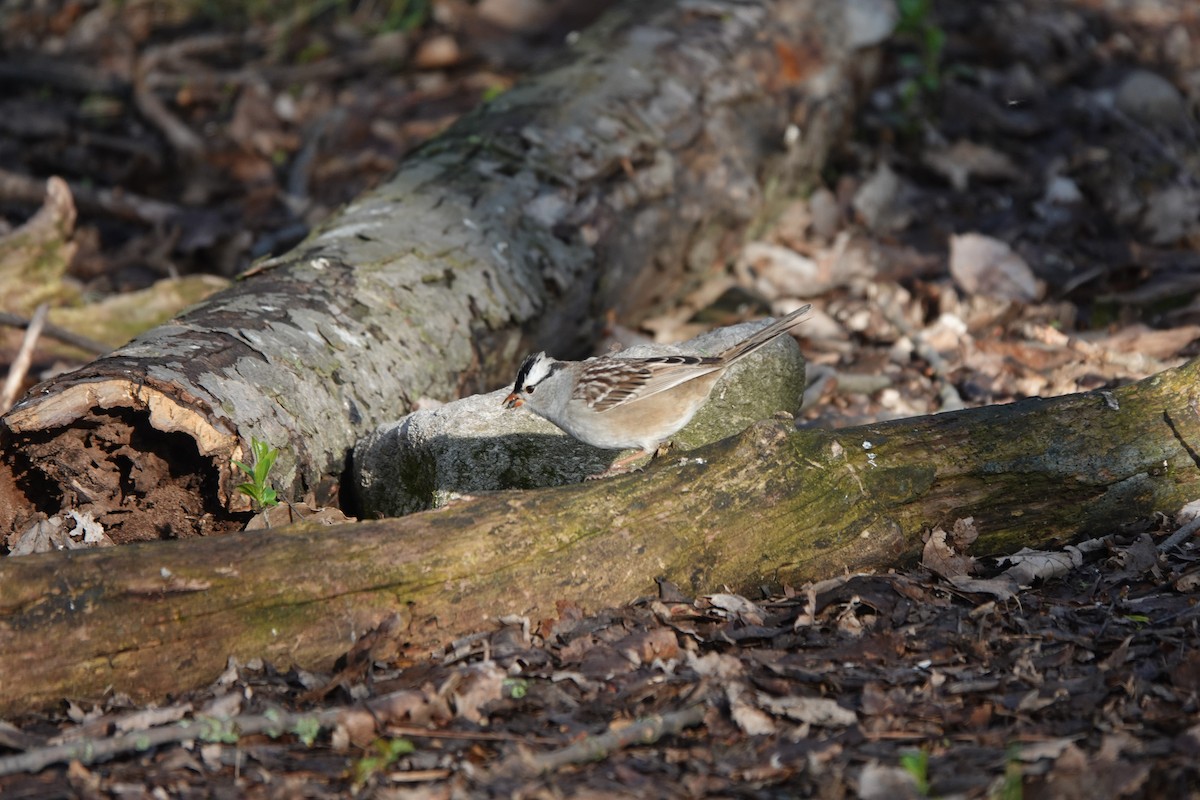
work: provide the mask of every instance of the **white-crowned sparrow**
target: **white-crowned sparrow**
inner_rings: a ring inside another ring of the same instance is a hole
[[[685,426],[705,401],[719,378],[730,365],[792,329],[811,306],[805,305],[714,357],[678,355],[642,358],[623,358],[619,355],[595,357],[580,362],[558,361],[541,352],[530,354],[520,366],[512,392],[502,401],[508,409],[524,405],[582,442],[601,448],[617,450],[637,448],[641,451],[616,463],[611,471],[617,471],[622,464],[656,451],[660,445]]]

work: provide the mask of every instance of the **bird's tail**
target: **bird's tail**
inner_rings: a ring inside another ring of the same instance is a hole
[[[801,318],[811,309],[811,305],[806,305],[781,318],[741,342],[732,346],[718,356],[727,363],[734,361],[754,351],[790,330],[802,321]]]

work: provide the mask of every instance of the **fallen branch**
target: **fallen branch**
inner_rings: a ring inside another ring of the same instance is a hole
[[[0,561],[0,675],[20,675],[21,681],[0,681],[0,716],[69,697],[94,698],[114,689],[144,700],[211,682],[231,656],[325,671],[361,634],[395,612],[410,620],[398,637],[413,654],[428,652],[505,614],[544,619],[561,599],[596,607],[619,605],[655,592],[655,578],[663,577],[695,595],[730,589],[751,595],[772,587],[915,561],[923,550],[922,534],[970,516],[978,533],[971,555],[1010,554],[1024,547],[1045,548],[1175,512],[1200,494],[1200,415],[1197,411],[1200,359],[1123,388],[830,431],[800,430],[779,422],[758,424],[741,435],[628,476],[551,489],[488,495],[408,517],[335,526],[307,524],[240,537],[216,537],[23,557]]]
[[[152,226],[173,224],[185,217],[185,209],[180,206],[122,190],[95,188],[80,182],[69,183],[69,189],[76,206],[82,211],[94,216],[105,216]],[[43,203],[46,192],[46,181],[6,170],[0,169],[0,198],[21,204],[36,205]],[[194,225],[206,224],[220,215],[211,211],[196,210],[191,212],[195,217]]]
[[[88,511],[118,543],[236,529],[249,502],[232,489],[239,479],[231,466],[257,437],[282,451],[272,478],[283,496],[329,505],[338,498],[350,448],[375,426],[404,415],[420,397],[447,399],[507,383],[522,353],[553,343],[556,354],[575,356],[590,345],[610,308],[635,321],[676,297],[732,254],[747,228],[770,215],[822,163],[850,115],[871,60],[858,57],[863,36],[840,0],[715,0],[701,4],[628,0],[573,42],[558,66],[512,88],[413,153],[390,182],[354,202],[291,252],[260,265],[236,285],[80,370],[41,384],[0,421],[0,516],[0,533],[23,528],[36,516],[70,510]],[[203,143],[162,109],[149,79],[166,50],[147,54],[138,68],[138,104],[183,152],[203,150]],[[218,46],[222,40],[197,39],[189,47]]]
[[[614,729],[602,734],[587,737],[566,747],[549,753],[532,756],[518,756],[499,765],[494,772],[500,775],[523,774],[539,775],[572,765],[596,762],[630,746],[654,744],[664,737],[678,734],[703,722],[708,708],[702,702],[677,711],[641,718],[623,727]]]
[[[33,351],[45,325],[49,307],[48,303],[42,303],[37,308],[23,337],[21,345],[16,356],[12,362],[3,387],[0,391],[0,415],[8,411],[15,401],[32,363]]]
[[[346,709],[335,708],[308,713],[292,713],[281,711],[259,715],[242,715],[224,718],[201,715],[173,724],[152,727],[109,736],[83,738],[79,740],[40,747],[18,754],[0,757],[0,776],[25,772],[34,773],[54,764],[78,761],[85,765],[100,763],[125,754],[140,752],[163,745],[190,741],[234,743],[242,737],[263,734],[274,738],[289,734],[306,738],[337,724]]]
[[[45,322],[41,333],[45,336],[95,355],[102,355],[113,350],[111,346],[49,322]],[[8,326],[20,329],[27,329],[33,324],[31,320],[16,314],[5,312],[0,312],[0,325]]]

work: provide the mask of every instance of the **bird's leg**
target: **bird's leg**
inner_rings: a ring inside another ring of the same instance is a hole
[[[588,476],[585,480],[593,480],[615,476],[643,468],[644,464],[635,468],[629,465],[647,455],[651,457],[646,463],[653,460],[658,455],[658,450],[641,450],[621,458],[612,463],[608,468],[599,473]]]

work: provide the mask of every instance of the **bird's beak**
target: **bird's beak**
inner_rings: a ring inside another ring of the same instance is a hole
[[[514,392],[507,395],[503,402],[503,406],[509,409],[513,409],[517,408],[523,404],[522,398]]]

